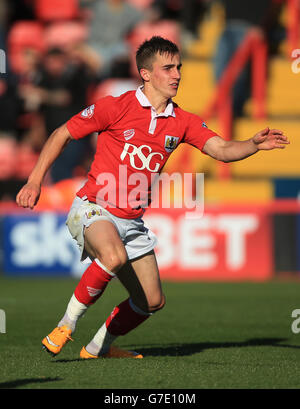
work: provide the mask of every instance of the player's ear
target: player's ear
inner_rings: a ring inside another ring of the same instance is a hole
[[[141,68],[140,71],[140,75],[143,81],[148,82],[150,79],[150,71],[145,68]]]

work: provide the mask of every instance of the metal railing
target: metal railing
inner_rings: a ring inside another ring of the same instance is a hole
[[[210,119],[213,116],[217,116],[219,123],[219,127],[220,133],[224,139],[229,140],[232,138],[233,115],[232,110],[232,90],[237,78],[250,59],[251,61],[251,92],[253,104],[252,116],[256,119],[262,119],[266,118],[266,85],[267,63],[267,45],[264,37],[258,29],[251,29],[242,42],[225,69],[223,74],[218,83],[212,99],[207,109],[201,116],[206,120]],[[218,167],[218,177],[222,179],[226,179],[230,178],[230,164],[220,163]]]
[[[288,57],[291,57],[292,50],[299,48],[300,28],[300,0],[287,0],[287,49]]]

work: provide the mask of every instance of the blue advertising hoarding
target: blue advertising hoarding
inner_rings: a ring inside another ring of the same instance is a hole
[[[49,212],[44,213],[6,215],[2,220],[3,266],[6,275],[53,275],[80,276],[86,267],[79,261],[79,252],[76,242],[72,238],[65,223],[66,219],[66,214],[60,214]]]
[[[73,276],[79,278],[88,265],[80,263],[78,246],[68,231],[66,224],[67,213],[54,212],[22,212],[2,214],[0,218],[0,271],[9,276]],[[194,239],[187,240],[184,227],[191,225],[183,218],[172,214],[169,210],[165,213],[161,211],[149,213],[145,219],[146,224],[156,233],[159,240],[157,255],[162,278],[174,279],[186,278],[189,272],[192,279],[211,279],[214,271],[212,267],[204,269],[202,263],[207,254],[214,255],[216,262],[222,262],[228,270],[222,270],[222,279],[230,277],[237,279],[236,269],[232,272],[227,265],[231,254],[237,254],[232,245],[232,235],[237,233],[230,224],[228,234],[221,237],[216,224],[218,220],[228,213],[228,207],[214,209],[216,215],[210,215],[207,208],[206,220],[211,222],[200,229],[194,224]],[[261,230],[265,232],[264,237],[259,232],[259,237],[272,242],[274,262],[273,268],[264,267],[268,274],[288,272],[299,274],[300,270],[300,218],[299,203],[279,203],[273,208],[261,208],[268,214],[272,214],[272,230],[266,229],[257,218]],[[249,267],[255,258],[250,257],[252,235],[248,234],[243,241],[245,248],[243,254],[243,271],[250,268],[251,274],[250,278],[253,279],[253,271],[259,271]],[[196,240],[199,236],[208,235],[213,238],[210,248],[201,248],[202,242]],[[260,268],[267,253],[265,244],[261,245]],[[199,265],[189,268],[193,256]],[[230,213],[238,214],[239,210],[235,207]],[[214,267],[217,272],[221,271],[218,267]],[[221,241],[217,247],[217,240]],[[257,237],[254,242],[257,246]],[[258,212],[254,216],[258,218]]]

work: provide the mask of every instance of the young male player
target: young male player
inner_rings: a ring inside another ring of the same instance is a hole
[[[71,235],[78,243],[83,260],[88,257],[92,262],[77,285],[64,314],[57,326],[42,342],[47,351],[56,356],[70,339],[79,318],[101,296],[112,277],[116,275],[128,291],[129,297],[116,307],[88,345],[82,348],[79,356],[84,359],[104,357],[122,357],[143,358],[140,354],[130,351],[123,351],[111,345],[118,336],[127,334],[164,306],[165,298],[162,291],[158,268],[154,251],[155,237],[144,225],[142,217],[147,199],[151,192],[151,174],[160,172],[171,153],[181,143],[189,143],[215,159],[226,162],[241,160],[259,151],[285,147],[289,142],[281,131],[267,128],[245,141],[226,141],[207,128],[202,119],[179,108],[171,99],[176,96],[181,76],[180,72],[181,64],[179,50],[175,44],[160,37],[154,37],[140,45],[136,55],[137,66],[144,85],[135,91],[130,91],[116,98],[110,96],[100,99],[54,131],[45,144],[38,161],[26,184],[17,195],[18,206],[33,208],[38,200],[44,175],[71,139],[79,139],[93,132],[99,132],[96,152],[86,184],[78,192],[68,216],[67,222]],[[129,200],[139,178],[148,182],[137,200]],[[115,182],[107,186],[107,180]]]

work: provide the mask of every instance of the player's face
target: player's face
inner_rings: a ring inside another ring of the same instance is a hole
[[[181,63],[179,54],[172,55],[168,54],[164,54],[160,55],[158,52],[152,64],[152,70],[148,72],[149,76],[149,85],[158,93],[165,98],[171,98],[176,96],[180,81],[181,77],[180,68],[181,70]]]

